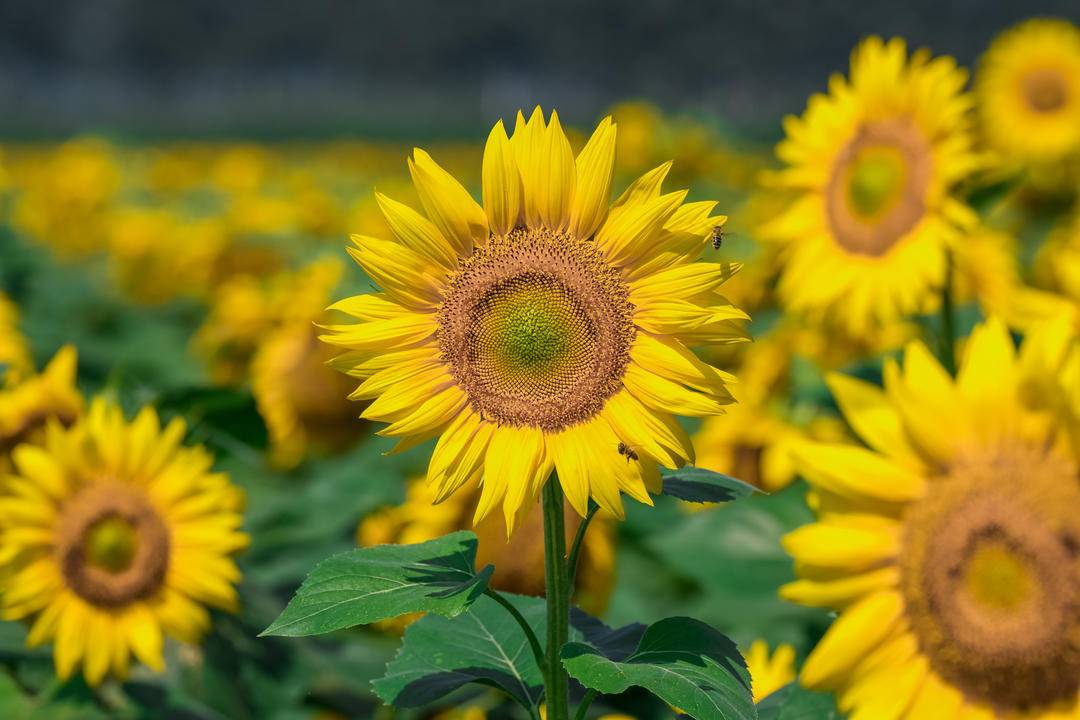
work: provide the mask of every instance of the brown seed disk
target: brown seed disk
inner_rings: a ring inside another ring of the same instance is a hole
[[[488,419],[507,425],[539,427],[552,432],[591,418],[602,409],[605,400],[620,389],[635,331],[628,288],[617,269],[607,264],[594,243],[547,230],[518,228],[503,238],[492,238],[469,258],[451,279],[445,300],[440,309],[438,341],[456,382],[466,391],[474,409]]]
[[[905,538],[901,566],[908,620],[934,670],[969,697],[1004,712],[1036,710],[1062,700],[1075,699],[1080,688],[1080,559],[1077,554],[1080,537],[1080,491],[1075,464],[1040,448],[1014,446],[995,455],[960,460],[938,482],[929,497],[913,506],[905,516]],[[989,554],[998,565],[978,565]],[[991,589],[979,591],[978,582]]]
[[[119,607],[150,596],[163,585],[169,564],[170,546],[170,531],[141,490],[125,485],[108,483],[89,487],[81,491],[65,503],[58,518],[56,551],[62,574],[69,588],[89,603],[106,608]],[[130,564],[124,569],[114,572],[89,562],[85,553],[87,535],[96,524],[110,518],[118,518],[130,524],[135,532],[135,548]]]
[[[1025,74],[1021,81],[1022,93],[1025,101],[1030,109],[1038,113],[1053,113],[1066,105],[1068,93],[1065,79],[1059,71],[1052,69],[1038,69]]]
[[[906,234],[913,229],[925,213],[925,194],[933,169],[932,151],[921,131],[910,121],[905,119],[891,119],[862,123],[850,142],[837,154],[825,191],[826,216],[837,243],[850,253],[878,257],[884,255]],[[852,210],[849,195],[848,181],[852,163],[857,160],[863,149],[883,146],[893,148],[899,152],[906,167],[903,186],[891,208],[880,217],[865,220]]]

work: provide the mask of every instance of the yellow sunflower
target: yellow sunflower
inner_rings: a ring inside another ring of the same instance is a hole
[[[309,450],[337,451],[345,448],[361,434],[362,426],[356,423],[357,409],[346,397],[353,387],[349,379],[327,366],[335,354],[330,347],[318,341],[318,330],[313,323],[322,318],[323,310],[342,273],[341,263],[336,260],[323,260],[314,263],[295,275],[283,315],[275,328],[267,330],[255,349],[251,364],[252,389],[260,413],[266,422],[270,437],[272,462],[283,467],[291,467],[300,462]]]
[[[996,39],[980,60],[975,84],[982,132],[989,147],[999,152],[1004,161],[1031,165],[1057,161],[1080,152],[1080,29],[1068,21],[1039,18],[1026,21],[1003,33]]]
[[[950,194],[950,189],[976,167],[967,118],[972,99],[962,91],[967,76],[949,56],[932,59],[924,49],[908,57],[903,40],[872,37],[861,43],[852,54],[850,77],[832,76],[828,94],[812,96],[803,116],[785,118],[786,137],[776,149],[786,166],[773,177],[776,189],[793,193],[789,207],[760,230],[763,238],[782,246],[784,266],[777,289],[789,310],[837,325],[854,335],[864,335],[896,317],[934,310],[944,281],[946,247],[957,239],[959,227],[974,223],[974,213]]]
[[[27,341],[18,328],[19,316],[18,308],[4,293],[0,291],[0,381],[4,381],[8,378],[15,379],[31,371],[32,365]]]
[[[475,519],[478,523],[502,502],[508,532],[528,510],[554,469],[570,506],[584,516],[590,497],[616,517],[623,517],[621,491],[646,504],[659,484],[658,465],[679,466],[693,459],[692,445],[673,415],[717,415],[732,398],[724,385],[731,377],[698,359],[687,346],[744,341],[743,313],[716,293],[737,265],[694,261],[708,244],[712,228],[725,220],[711,215],[715,202],[684,203],[686,191],[660,193],[668,164],[636,180],[609,208],[616,126],[605,118],[575,160],[556,113],[547,122],[538,107],[527,124],[519,112],[512,140],[499,121],[489,135],[483,159],[483,207],[424,151],[416,149],[408,163],[426,215],[379,195],[394,240],[355,235],[349,252],[383,292],[349,298],[332,307],[361,320],[358,324],[328,326],[325,341],[349,350],[334,363],[362,382],[351,397],[373,400],[361,417],[391,424],[379,434],[399,437],[404,447],[438,436],[427,477],[440,501],[469,481],[482,481]]]
[[[745,656],[747,667],[751,677],[754,703],[757,703],[769,695],[795,680],[795,652],[793,646],[786,644],[779,644],[771,654],[765,640],[757,639],[752,644]]]
[[[10,380],[5,387],[0,387],[0,475],[5,470],[8,455],[14,447],[21,443],[36,440],[47,421],[54,419],[63,425],[70,425],[81,414],[83,399],[75,384],[77,360],[77,353],[73,347],[68,346],[59,350],[40,375],[34,375]]]
[[[25,620],[30,626],[27,642],[31,647],[53,640],[56,674],[67,679],[79,664],[88,683],[97,685],[110,671],[120,679],[126,676],[131,655],[158,672],[163,668],[163,634],[194,644],[210,626],[210,616],[203,604],[230,610],[236,609],[239,572],[231,555],[247,545],[247,536],[240,531],[243,495],[224,475],[211,472],[212,458],[202,447],[183,448],[184,423],[175,419],[163,429],[154,410],[146,408],[129,424],[119,409],[98,398],[85,417],[68,429],[50,422],[41,445],[22,444],[13,453],[15,472],[0,480],[0,606],[4,620]]]
[[[1029,335],[1018,354],[1003,323],[993,320],[976,328],[967,343],[955,381],[918,341],[907,346],[902,367],[891,361],[885,365],[885,390],[849,377],[832,375],[829,386],[851,426],[869,446],[806,443],[795,450],[796,463],[819,497],[819,521],[791,532],[783,539],[801,578],[781,589],[785,599],[835,609],[840,615],[804,664],[800,680],[811,688],[837,691],[839,707],[854,720],[1080,717],[1080,529],[1077,451],[1068,436],[1076,421],[1047,408],[1062,388],[1051,381],[1063,376],[1071,330],[1063,321]]]
[[[480,495],[477,491],[460,492],[433,506],[435,496],[434,489],[419,478],[409,482],[406,501],[400,505],[382,509],[365,517],[358,527],[357,541],[364,546],[392,543],[412,544],[431,540],[453,531],[468,527]],[[545,576],[542,513],[539,506],[535,506],[508,542],[502,520],[497,516],[489,517],[473,527],[479,538],[477,568],[492,564],[496,567],[491,585],[497,589],[525,595],[542,596],[545,591]],[[606,609],[614,583],[615,559],[615,532],[610,517],[600,514],[593,519],[583,542],[577,575],[574,604],[594,615],[602,615]],[[571,520],[566,527],[568,545],[577,529],[578,523]]]

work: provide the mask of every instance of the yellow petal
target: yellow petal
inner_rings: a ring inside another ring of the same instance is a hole
[[[672,166],[672,162],[668,161],[641,176],[633,182],[612,205],[612,209],[628,205],[640,204],[658,197],[663,183]]]
[[[634,261],[655,246],[656,239],[664,225],[685,199],[687,191],[680,191],[661,196],[640,204],[627,205],[612,210],[604,224],[596,234],[596,241],[610,263],[617,265],[632,265]]]
[[[521,209],[522,189],[515,156],[501,119],[491,130],[484,151],[482,170],[482,193],[483,203],[491,233],[497,236],[504,236],[517,225]]]
[[[348,325],[331,325],[324,327],[330,334],[318,336],[321,341],[337,346],[370,353],[409,349],[426,342],[436,333],[437,325],[435,316],[427,314],[416,313],[398,318]]]
[[[694,461],[694,452],[690,437],[676,420],[665,413],[658,413],[648,408],[626,391],[621,391],[608,400],[601,415],[624,442],[637,452],[643,452],[668,468],[676,468]]]
[[[889,667],[883,668],[872,676],[863,680],[857,690],[861,699],[849,717],[850,720],[897,720],[903,716],[913,701],[916,694],[928,674],[928,662],[925,657],[917,657],[897,667]]]
[[[792,602],[808,606],[832,608],[841,608],[862,597],[876,591],[898,586],[899,580],[899,570],[895,567],[887,567],[860,574],[847,576],[831,580],[821,580],[799,579],[781,587],[779,593],[781,597]]]
[[[514,133],[511,139],[511,145],[514,151],[523,191],[522,198],[522,213],[527,226],[536,228],[542,225],[540,209],[541,186],[542,182],[540,166],[546,132],[546,125],[541,107],[537,106],[526,124],[521,112],[517,115]]]
[[[920,468],[924,464],[908,440],[900,417],[882,390],[866,382],[837,373],[832,373],[827,378],[827,383],[845,418],[855,432],[871,447],[913,468]]]
[[[586,145],[579,154],[576,161],[576,183],[570,219],[570,233],[580,239],[589,238],[601,224],[607,212],[614,169],[616,129],[609,116],[602,120]]]
[[[442,168],[423,150],[416,148],[408,165],[418,195],[428,217],[454,249],[456,255],[463,258],[471,255],[474,242],[483,242],[488,235],[487,218],[483,210],[456,179]]]
[[[437,263],[447,270],[457,267],[458,257],[456,251],[432,222],[408,206],[398,202],[381,193],[375,192],[376,199],[385,219],[395,236],[401,244],[419,254]]]
[[[944,682],[935,673],[929,672],[917,694],[907,715],[910,720],[953,720],[958,717],[963,700],[963,694],[954,687]]]
[[[957,377],[957,388],[970,409],[971,417],[984,440],[991,441],[997,439],[1005,431],[1008,422],[1015,419],[1010,411],[1015,403],[1016,363],[1014,346],[1008,331],[1000,321],[992,319],[975,328],[967,342]]]
[[[557,112],[552,110],[550,122],[546,128],[536,170],[538,174],[537,191],[537,207],[542,224],[547,228],[560,231],[568,228],[575,187],[575,167],[572,149],[561,127]]]
[[[926,481],[923,476],[909,469],[896,465],[883,456],[856,446],[840,444],[802,442],[794,445],[792,451],[799,472],[814,486],[848,499],[857,501],[867,499],[895,502],[909,502],[923,497],[926,491]]]
[[[807,659],[800,679],[805,686],[815,689],[835,689],[847,673],[890,634],[902,615],[903,601],[899,593],[884,591],[869,596],[848,608],[837,618]]]
[[[898,554],[901,540],[901,525],[894,521],[871,515],[837,515],[799,528],[785,535],[782,542],[786,551],[798,562],[820,567],[856,571],[867,569],[879,563],[892,559]]]
[[[623,379],[624,385],[638,400],[655,409],[681,416],[698,416],[723,414],[723,404],[731,402],[730,395],[706,394],[694,391],[679,384],[650,373],[633,362],[627,365]]]
[[[142,605],[134,605],[128,609],[123,619],[123,625],[127,641],[136,657],[144,664],[156,671],[160,672],[164,670],[163,643],[161,628],[151,612]]]

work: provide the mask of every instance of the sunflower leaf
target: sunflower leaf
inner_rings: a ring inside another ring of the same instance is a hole
[[[842,716],[837,709],[832,696],[826,693],[813,692],[802,687],[795,681],[766,696],[757,706],[759,720],[840,720]]]
[[[538,709],[543,692],[543,679],[524,633],[508,611],[489,597],[481,597],[463,613],[452,619],[429,614],[407,627],[401,648],[396,658],[388,665],[386,674],[373,682],[374,691],[385,702],[401,708],[419,707],[433,702],[467,684],[474,683],[500,689],[529,711]],[[546,624],[546,609],[543,599],[505,594],[542,640]]]
[[[663,475],[663,494],[685,501],[699,503],[716,503],[733,501],[762,491],[752,485],[729,476],[702,468],[686,467]]]
[[[385,545],[357,549],[335,555],[319,563],[304,581],[283,612],[261,635],[301,636],[320,634],[387,619],[414,612],[430,612],[450,617],[460,614],[485,592],[494,567],[489,565],[479,572],[474,570],[478,543],[475,533],[459,531],[427,542],[413,545]]]
[[[561,651],[563,665],[571,676],[583,685],[604,694],[618,694],[636,685],[692,717],[703,719],[744,720],[757,718],[750,690],[750,677],[743,659],[731,640],[706,624],[690,618],[674,617],[656,622],[646,629],[633,653],[624,659],[618,661],[590,642],[568,642]]]

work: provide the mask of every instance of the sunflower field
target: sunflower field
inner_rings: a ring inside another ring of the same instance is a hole
[[[776,119],[760,137],[740,136],[716,115],[628,99],[596,117],[563,116],[550,93],[458,136],[141,140],[105,132],[0,143],[0,719],[145,719],[708,720],[1080,720],[1080,27],[1066,19],[1033,18],[1001,30],[971,67],[897,37],[866,35],[796,114]]]

